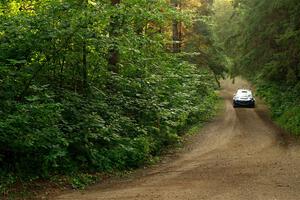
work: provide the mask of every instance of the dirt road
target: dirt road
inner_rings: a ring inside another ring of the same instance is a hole
[[[233,86],[230,81],[223,81],[221,95],[224,99],[224,113],[206,126],[199,135],[195,136],[185,150],[174,158],[150,169],[139,172],[131,177],[120,180],[114,180],[94,187],[82,192],[68,193],[55,198],[59,200],[67,199],[78,200],[197,200],[294,200],[300,200],[300,147],[295,143],[286,143],[282,136],[282,132],[270,121],[265,106],[259,103],[256,109],[239,108],[235,109],[231,106],[232,95],[237,88],[248,84],[239,79]]]

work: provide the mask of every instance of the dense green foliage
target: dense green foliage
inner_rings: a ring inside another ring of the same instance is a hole
[[[300,90],[299,84],[295,87],[284,85],[280,85],[273,82],[260,81],[256,81],[257,86],[257,93],[270,105],[273,117],[275,118],[277,122],[290,132],[299,135],[300,133],[300,104],[299,100],[300,98],[300,94],[299,90]]]
[[[218,28],[219,38],[223,38],[223,45],[227,52],[229,57],[233,59],[232,70],[233,75],[241,75],[247,78],[256,84],[258,89],[258,93],[263,97],[270,106],[274,117],[280,124],[288,130],[296,134],[300,135],[300,64],[299,60],[300,52],[300,23],[299,19],[300,15],[300,2],[296,0],[278,0],[274,1],[260,0],[237,0],[223,2],[224,7],[219,17],[219,22],[223,18],[228,26]]]
[[[24,178],[28,177],[35,178],[80,171],[87,172],[121,170],[140,166],[159,153],[164,146],[180,141],[180,131],[190,124],[210,118],[216,99],[214,77],[209,67],[202,67],[199,63],[193,64],[170,52],[167,47],[170,42],[166,30],[174,18],[188,20],[188,15],[178,12],[163,0],[125,0],[114,4],[105,0],[43,0],[29,1],[13,0],[0,2],[0,186],[0,190],[7,184],[13,183],[16,177]]]
[[[203,5],[196,10],[198,14],[194,20],[193,27],[188,33],[188,37],[191,39],[187,41],[185,48],[185,52],[190,52],[194,54],[188,58],[191,63],[200,64],[209,68],[213,73],[218,84],[220,84],[218,80],[224,77],[226,70],[226,65],[224,57],[224,51],[220,47],[216,41],[216,37],[214,35],[214,30],[212,25],[215,23],[212,17],[214,13],[213,12],[213,0],[201,0],[201,5]]]

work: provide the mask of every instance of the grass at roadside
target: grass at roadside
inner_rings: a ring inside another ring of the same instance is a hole
[[[186,135],[194,135],[199,133],[201,129],[205,126],[205,124],[215,117],[221,112],[223,111],[223,100],[219,97],[215,104],[213,111],[210,116],[206,121],[200,121],[191,126],[187,128],[186,133]]]

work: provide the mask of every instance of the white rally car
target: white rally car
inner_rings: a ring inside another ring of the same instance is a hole
[[[233,107],[244,106],[250,107],[254,108],[255,106],[255,100],[252,94],[251,90],[245,89],[238,89],[236,93],[234,94],[233,101]]]

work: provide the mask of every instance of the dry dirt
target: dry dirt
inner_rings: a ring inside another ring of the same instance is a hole
[[[284,135],[283,131],[271,122],[266,107],[259,101],[256,109],[242,108],[234,109],[231,104],[232,95],[237,88],[247,85],[247,83],[238,79],[234,85],[228,80],[222,82],[222,88],[221,95],[224,100],[224,109],[222,114],[202,129],[200,134],[193,137],[191,143],[187,145],[186,149],[173,158],[159,164],[149,169],[143,170],[126,178],[109,181],[80,192],[68,192],[52,199],[58,200],[162,200],[285,200],[300,200],[300,145],[294,142],[288,142]]]

